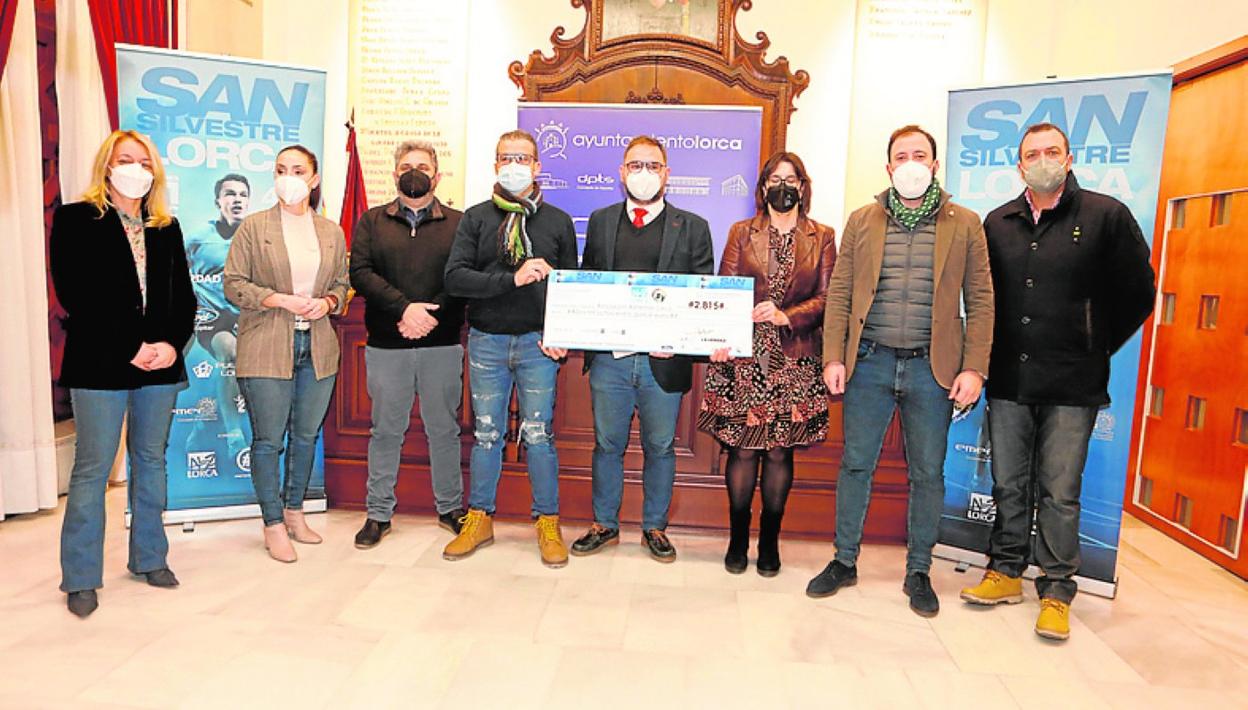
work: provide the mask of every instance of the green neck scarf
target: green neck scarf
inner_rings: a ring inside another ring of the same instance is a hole
[[[909,230],[914,230],[916,226],[935,211],[939,205],[942,193],[938,180],[933,177],[932,183],[924,194],[920,205],[915,208],[905,206],[895,188],[890,187],[887,199],[888,210],[899,223]]]
[[[542,201],[540,186],[534,182],[533,190],[528,197],[521,197],[511,194],[496,183],[492,199],[494,205],[507,213],[498,230],[498,257],[507,265],[514,268],[533,256],[533,247],[527,231],[527,219],[536,213]]]

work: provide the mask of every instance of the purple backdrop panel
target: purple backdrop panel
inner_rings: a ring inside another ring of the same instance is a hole
[[[539,179],[548,201],[571,214],[577,230],[579,249],[583,246],[588,217],[596,209],[626,199],[618,174],[625,148],[632,136],[651,135],[666,147],[671,173],[666,192],[669,203],[707,218],[714,238],[717,267],[730,225],[755,214],[753,194],[759,167],[762,113],[760,107],[692,106],[652,106],[542,103],[521,105],[518,110],[518,126],[536,136],[542,169]]]

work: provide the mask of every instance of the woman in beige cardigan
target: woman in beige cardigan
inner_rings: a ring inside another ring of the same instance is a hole
[[[305,522],[301,506],[312,471],[316,439],[326,414],[339,366],[339,345],[326,315],[342,312],[348,292],[348,268],[346,246],[340,226],[314,212],[320,198],[317,158],[303,146],[291,146],[278,153],[275,169],[275,188],[279,204],[245,219],[234,236],[225,266],[224,287],[227,299],[239,307],[237,350],[237,376],[252,426],[251,477],[262,512],[266,550],[277,561],[292,562],[298,559],[291,541],[313,544],[323,541]],[[278,461],[285,447],[287,455],[284,487]]]

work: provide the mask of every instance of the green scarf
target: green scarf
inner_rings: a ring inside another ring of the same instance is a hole
[[[920,205],[914,209],[905,206],[895,188],[890,187],[887,199],[888,210],[899,223],[909,230],[914,230],[916,226],[935,211],[939,205],[942,193],[938,180],[933,176],[932,183],[924,194]]]
[[[496,184],[492,198],[493,204],[508,214],[500,225],[498,235],[498,256],[503,262],[512,267],[518,266],[533,255],[532,243],[527,233],[527,219],[537,211],[542,200],[540,185],[534,182],[532,193],[527,197],[517,197]]]

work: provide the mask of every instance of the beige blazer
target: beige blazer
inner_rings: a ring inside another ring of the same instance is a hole
[[[239,308],[236,372],[237,377],[291,378],[293,374],[294,315],[285,309],[264,307],[263,300],[275,293],[288,294],[293,292],[291,269],[284,240],[279,206],[247,216],[232,239],[225,266],[223,282],[226,298]],[[313,297],[335,296],[338,302],[334,313],[341,313],[346,304],[348,288],[348,258],[343,232],[337,224],[314,212],[313,219],[321,254],[321,259],[314,286]],[[336,335],[327,316],[313,322],[310,330],[314,370],[317,380],[336,374],[339,368],[340,351]]]
[[[934,262],[934,288],[932,310],[930,361],[934,377],[942,387],[949,389],[960,371],[972,370],[986,377],[992,341],[995,305],[986,240],[981,221],[973,211],[953,203],[946,194],[937,214]],[[882,264],[888,215],[879,199],[853,212],[848,220],[835,267],[827,288],[827,303],[824,315],[824,363],[840,362],[845,364],[847,382],[853,372],[862,331],[876,292]],[[960,311],[963,301],[966,314],[965,324]]]

